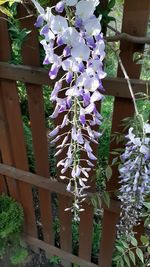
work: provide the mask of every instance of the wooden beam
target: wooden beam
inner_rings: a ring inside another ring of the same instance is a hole
[[[45,189],[49,191],[57,193],[65,196],[72,197],[74,196],[70,193],[71,192],[66,191],[66,185],[60,182],[57,182],[57,180],[53,178],[45,179],[45,177],[25,171],[21,170],[11,166],[0,163],[0,174],[3,175],[4,175],[19,181],[22,181],[31,185],[36,186],[36,187]],[[107,210],[111,210],[111,212],[118,213],[120,212],[120,202],[115,200],[111,199],[111,203],[109,208],[104,204],[103,203],[103,208]],[[94,194],[95,193],[87,192],[86,192],[87,196],[87,202]]]
[[[56,247],[48,244],[36,238],[34,238],[30,236],[25,236],[25,241],[31,246],[36,248],[40,248],[46,252],[59,257],[64,260],[66,260],[81,266],[82,267],[97,267],[99,266],[95,264],[87,261],[83,259],[80,257],[74,255],[70,253]]]
[[[54,86],[55,81],[49,79],[48,72],[46,69],[38,67],[34,67],[21,65],[16,65],[3,62],[0,62],[0,78],[5,79],[24,82],[29,84],[44,85],[48,85],[52,87]],[[123,78],[112,78],[108,77],[103,80],[103,85],[106,90],[105,94],[108,95],[126,98],[131,98],[128,88],[126,80]],[[146,81],[135,79],[131,79],[131,83],[135,94],[140,92],[145,93],[147,93],[150,95],[150,90],[147,92],[147,85],[150,86],[150,81]]]

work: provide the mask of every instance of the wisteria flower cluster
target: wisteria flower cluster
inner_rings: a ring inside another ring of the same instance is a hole
[[[103,60],[105,56],[105,46],[101,30],[100,17],[97,18],[94,14],[96,6],[99,4],[99,0],[63,0],[57,3],[55,7],[48,7],[45,11],[36,0],[32,0],[39,13],[37,20],[36,25],[40,30],[40,35],[43,37],[41,43],[45,51],[45,55],[44,64],[51,64],[49,75],[50,79],[58,78],[50,97],[51,101],[55,102],[55,109],[50,118],[56,118],[60,113],[64,114],[61,125],[57,125],[55,129],[50,133],[50,137],[55,139],[51,142],[56,142],[61,140],[61,144],[57,146],[56,156],[63,152],[65,148],[66,153],[65,157],[58,162],[57,167],[61,166],[61,179],[68,179],[67,190],[74,194],[74,201],[71,211],[75,212],[75,218],[78,219],[77,212],[83,210],[80,203],[84,200],[85,194],[84,190],[88,187],[86,183],[89,177],[89,173],[94,166],[93,162],[97,159],[91,146],[91,142],[98,143],[98,138],[102,135],[92,127],[101,125],[102,117],[96,107],[96,102],[103,100],[103,87],[101,81],[106,75],[103,69]],[[61,135],[61,129],[67,126],[70,129]],[[86,153],[88,158],[82,157],[82,153]],[[64,74],[60,77],[57,76],[59,72]],[[70,175],[67,174],[69,170]]]
[[[121,182],[120,195],[119,197],[121,201],[121,218],[118,230],[118,236],[133,234],[133,230],[134,226],[138,225],[144,200],[146,196],[150,195],[150,124],[144,123],[142,128],[142,132],[136,133],[136,131],[131,127],[127,136],[128,141],[126,145],[125,152],[121,155],[121,159],[122,163],[120,169],[119,167]]]

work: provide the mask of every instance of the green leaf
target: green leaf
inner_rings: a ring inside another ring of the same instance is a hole
[[[132,261],[134,265],[136,264],[134,252],[133,254],[133,251],[130,250],[129,252],[129,256]]]
[[[14,3],[20,3],[22,1],[20,0],[9,0],[9,4],[10,8]]]
[[[116,246],[117,250],[122,253],[124,253],[124,248],[120,246]]]
[[[104,191],[102,195],[102,197],[104,202],[107,206],[109,209],[110,203],[110,197],[108,192]]]
[[[112,163],[112,165],[116,165],[114,164],[118,163],[118,157],[114,157],[116,158],[113,158]]]
[[[106,169],[106,176],[108,181],[111,177],[112,175],[112,169],[109,164]]]
[[[115,6],[116,0],[110,0],[110,2],[108,4],[108,8],[111,9]]]
[[[148,245],[147,250],[150,255],[150,246],[149,247]]]
[[[141,249],[137,247],[136,249],[136,253],[139,258],[140,259],[143,264],[144,262],[144,258],[143,253]]]
[[[150,209],[150,202],[145,202],[143,203],[146,208]]]
[[[113,261],[117,261],[117,263],[120,258],[120,255],[118,255],[114,257],[113,260]]]
[[[121,243],[122,243],[124,247],[128,249],[129,247],[129,246],[125,241],[121,241]]]
[[[149,244],[149,240],[148,237],[142,235],[140,238],[140,239],[143,244],[144,245],[145,245]]]
[[[124,257],[125,262],[126,262],[129,267],[131,266],[130,263],[129,257],[125,254]]]
[[[4,7],[0,6],[0,11],[9,17],[12,17],[12,15],[10,11]]]
[[[10,0],[0,0],[0,5],[2,5]]]
[[[122,258],[121,258],[119,262],[120,262],[120,266],[119,264],[120,267],[124,267],[124,262]]]
[[[137,240],[132,236],[130,236],[130,241],[133,246],[137,246],[138,244]]]

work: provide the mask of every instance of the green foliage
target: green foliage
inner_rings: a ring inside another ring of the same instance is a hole
[[[101,236],[102,230],[102,226],[100,220],[97,221],[96,218],[94,218],[93,229],[92,247],[92,258],[97,260],[99,256],[99,248]]]
[[[102,19],[101,21],[102,27],[106,27],[111,21],[115,21],[115,18],[111,16],[110,17],[110,13],[114,7],[116,2],[116,0],[109,0],[106,8],[104,9],[100,6],[102,5],[98,5],[96,9],[96,15],[99,16],[97,15],[102,15]]]
[[[28,30],[24,28],[25,29],[21,29],[19,22],[19,21],[10,18],[9,21],[9,28],[10,36],[12,43],[11,63],[16,64],[21,64],[22,62],[21,51],[23,43],[28,35],[32,32]]]
[[[23,221],[23,210],[19,203],[18,203],[13,199],[10,197],[3,194],[0,197],[0,258],[2,258],[7,250],[11,251],[10,252],[10,260],[14,265],[19,263],[23,261],[27,256],[27,250],[21,245],[20,241],[20,237],[22,229]]]
[[[20,232],[23,222],[23,211],[20,205],[13,200],[13,199],[5,195],[1,195],[0,198],[0,238],[4,239],[15,233]]]
[[[61,263],[60,258],[57,256],[53,256],[49,259],[49,263],[53,265],[54,267],[57,263],[57,265]]]
[[[7,16],[12,18],[13,16],[13,15],[9,7],[10,7],[15,3],[17,3],[21,1],[19,0],[0,0],[0,11],[6,15]],[[6,7],[2,5],[7,4],[7,6]]]
[[[34,154],[33,151],[32,136],[31,130],[29,125],[26,121],[26,124],[24,121],[23,125],[24,133],[26,144],[27,151],[28,161],[30,167],[30,171],[34,172],[35,170]]]
[[[25,261],[28,255],[27,249],[23,247],[18,247],[15,249],[13,249],[13,252],[11,256],[10,255],[10,260],[13,265],[17,265],[20,264]]]
[[[127,236],[129,237],[125,239],[121,239],[117,240],[116,247],[115,245],[116,251],[115,256],[113,259],[114,262],[116,267],[123,266],[129,266],[127,267],[134,266],[142,267],[144,266],[148,266],[149,257],[150,253],[149,254],[150,249],[150,245],[148,236],[146,235],[142,235],[141,238],[141,243],[143,244],[139,244],[134,236]]]
[[[134,60],[136,64],[140,64],[142,66],[141,79],[145,80],[149,80],[150,78],[150,50],[149,46],[145,46],[145,48],[144,52],[140,53],[141,52],[135,52],[133,56],[133,60]]]
[[[102,198],[106,206],[109,208],[110,204],[110,196],[108,192],[106,191],[105,190],[102,194]]]

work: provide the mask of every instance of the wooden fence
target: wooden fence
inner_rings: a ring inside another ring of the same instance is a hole
[[[7,22],[4,18],[0,20],[0,151],[1,155],[0,174],[0,192],[6,192],[5,180],[6,179],[10,194],[22,204],[25,214],[25,230],[27,242],[33,246],[38,247],[45,250],[48,254],[60,256],[65,267],[70,267],[72,262],[84,267],[110,267],[112,262],[112,258],[116,236],[116,226],[119,216],[119,203],[113,197],[111,200],[110,208],[104,207],[104,212],[102,226],[102,236],[99,251],[99,263],[95,264],[91,262],[92,237],[93,229],[93,208],[91,204],[85,202],[85,212],[81,214],[79,226],[79,247],[78,256],[72,255],[72,241],[71,214],[63,211],[70,200],[71,196],[65,189],[65,185],[59,181],[57,182],[49,178],[48,144],[45,125],[44,104],[42,84],[53,86],[53,82],[49,80],[47,71],[40,67],[38,35],[34,26],[35,17],[29,17],[20,20],[21,28],[26,28],[32,31],[23,45],[22,52],[22,65],[14,65],[9,63],[11,56],[11,46]],[[113,109],[112,128],[112,132],[121,131],[120,123],[122,119],[133,115],[133,106],[126,82],[120,69],[118,67],[118,73],[116,78],[105,78],[104,85],[107,95],[111,95],[115,97]],[[122,27],[122,32],[138,36],[145,36],[147,28],[150,6],[150,0],[125,0]],[[25,84],[28,102],[28,109],[30,118],[36,171],[35,174],[29,172],[29,168],[26,148],[23,129],[23,125],[18,94],[17,81],[21,81]],[[133,85],[134,92],[146,92],[146,83],[139,80],[141,70],[141,66],[134,63],[132,58],[135,51],[141,52],[144,48],[143,44],[134,43],[123,40],[120,45],[121,53],[121,57]],[[52,193],[57,193],[58,199],[58,215],[60,223],[60,248],[57,248],[54,243],[53,217],[52,210]],[[42,226],[43,240],[40,239],[38,235],[33,198],[33,188],[37,190],[39,199],[40,211],[40,218]],[[112,178],[107,185],[107,190],[115,190],[118,186],[117,169],[114,168]],[[25,9],[21,5],[18,9],[18,17],[24,17],[27,15]],[[101,0],[101,4],[104,9],[108,0]],[[92,185],[92,191],[88,193],[88,198],[90,198],[95,189]],[[116,147],[115,142],[110,145],[110,150]]]

